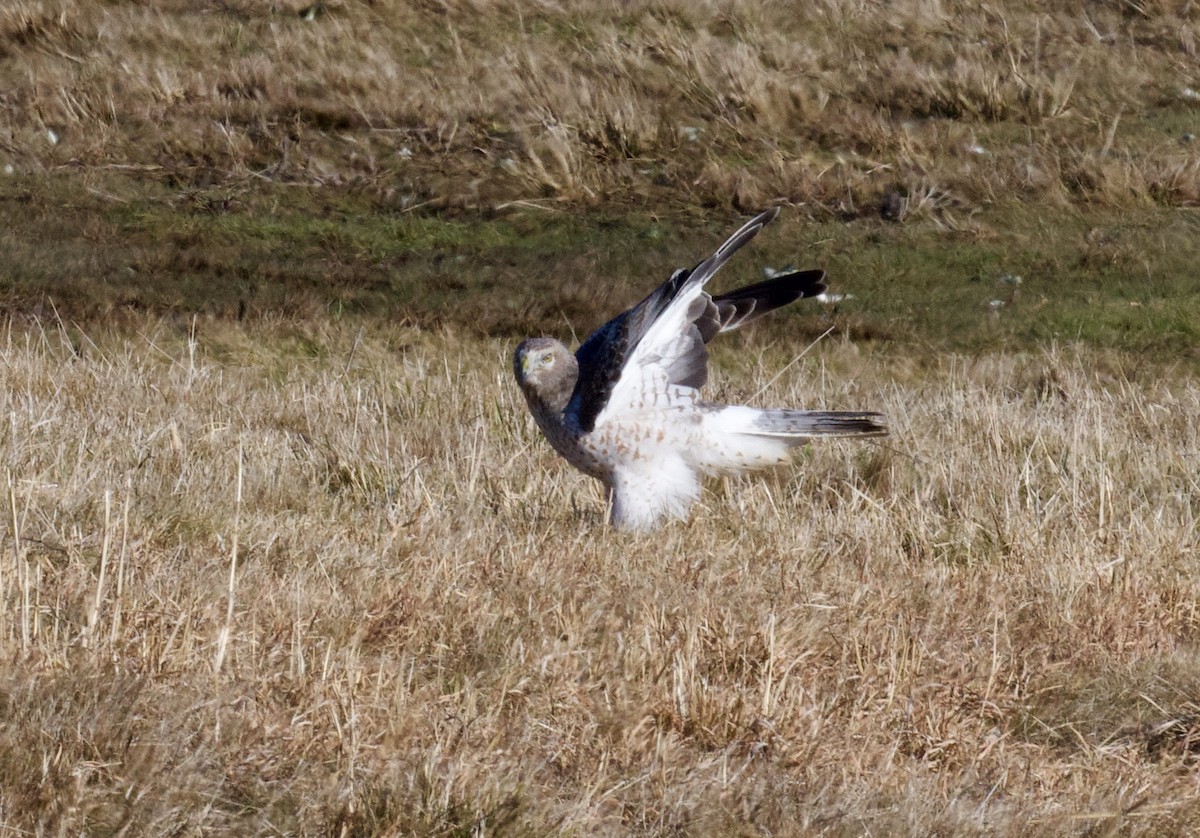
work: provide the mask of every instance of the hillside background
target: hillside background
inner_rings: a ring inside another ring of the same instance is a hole
[[[0,10],[0,185],[6,212],[4,297],[14,311],[52,304],[78,318],[134,309],[233,316],[359,311],[510,335],[566,320],[584,329],[702,250],[740,217],[775,202],[790,205],[787,234],[769,241],[762,261],[818,263],[861,299],[845,326],[864,335],[980,345],[974,316],[1012,289],[993,285],[1002,276],[1022,276],[1030,317],[987,338],[1058,338],[1188,351],[1196,342],[1195,213],[1200,193],[1200,80],[1197,76],[1195,16],[1188,3],[990,4],[940,2],[769,4],[745,2],[98,3],[17,1]]]

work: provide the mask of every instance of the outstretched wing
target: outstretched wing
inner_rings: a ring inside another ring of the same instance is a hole
[[[580,375],[566,412],[588,433],[608,414],[626,412],[651,403],[668,404],[681,396],[694,400],[694,393],[685,393],[701,386],[707,378],[707,353],[704,344],[720,331],[733,329],[795,299],[821,293],[821,271],[792,273],[714,299],[704,292],[704,285],[727,260],[779,214],[776,208],[760,214],[734,233],[714,254],[691,270],[677,270],[668,281],[638,304],[595,331],[576,352]]]
[[[706,343],[719,332],[731,331],[756,320],[770,312],[800,299],[817,296],[826,290],[828,286],[824,283],[825,271],[816,269],[789,272],[757,284],[741,288],[712,298],[712,303],[697,323]]]

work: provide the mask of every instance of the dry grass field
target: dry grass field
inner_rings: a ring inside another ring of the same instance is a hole
[[[0,615],[0,835],[1200,835],[1200,287],[1195,280],[1200,238],[1200,6],[1166,0],[1085,3],[941,0],[702,0],[9,0],[0,6]],[[718,244],[745,214],[774,204],[787,210],[715,283],[722,290],[788,264],[826,267],[842,306],[803,303],[715,346],[711,394],[718,400],[887,412],[891,437],[802,448],[793,467],[710,485],[691,520],[642,537],[607,530],[598,487],[563,464],[537,434],[510,374],[510,351],[521,334],[579,336]]]
[[[291,324],[252,333],[216,323],[188,333],[149,323],[138,336],[66,335],[53,328],[7,328],[3,334],[6,493],[0,743],[0,817],[12,834],[1003,834],[1160,834],[1190,831],[1200,818],[1195,769],[1200,663],[1196,653],[1200,385],[1188,377],[1154,374],[1095,352],[1055,351],[943,360],[923,367],[834,341],[761,396],[763,402],[876,406],[892,415],[895,435],[883,444],[828,443],[802,452],[798,465],[767,478],[712,485],[695,520],[651,536],[622,536],[600,529],[600,492],[556,460],[527,419],[506,369],[508,346],[404,329],[367,339],[344,332],[311,332],[298,353]],[[788,356],[750,339],[747,352],[720,354],[725,370],[766,375]]]

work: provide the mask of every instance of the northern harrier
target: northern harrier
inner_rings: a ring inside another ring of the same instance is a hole
[[[558,339],[526,338],[514,352],[514,373],[536,422],[552,446],[575,467],[605,484],[611,509],[611,521],[620,528],[651,529],[666,516],[683,518],[699,493],[699,474],[733,473],[787,462],[789,450],[817,436],[879,436],[887,433],[882,414],[866,412],[831,412],[716,404],[701,399],[699,389],[707,379],[707,342],[720,332],[733,330],[798,299],[818,295],[825,290],[823,270],[791,272],[726,294],[711,297],[703,288],[721,266],[779,213],[772,208],[745,224],[712,255],[690,271],[680,269],[644,300],[593,332],[573,355]]]

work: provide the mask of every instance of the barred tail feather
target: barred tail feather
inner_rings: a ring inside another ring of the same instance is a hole
[[[814,411],[783,409],[755,410],[756,415],[748,428],[743,429],[741,433],[778,437],[798,437],[800,443],[805,438],[817,436],[844,437],[879,436],[888,434],[884,415],[872,412]]]

